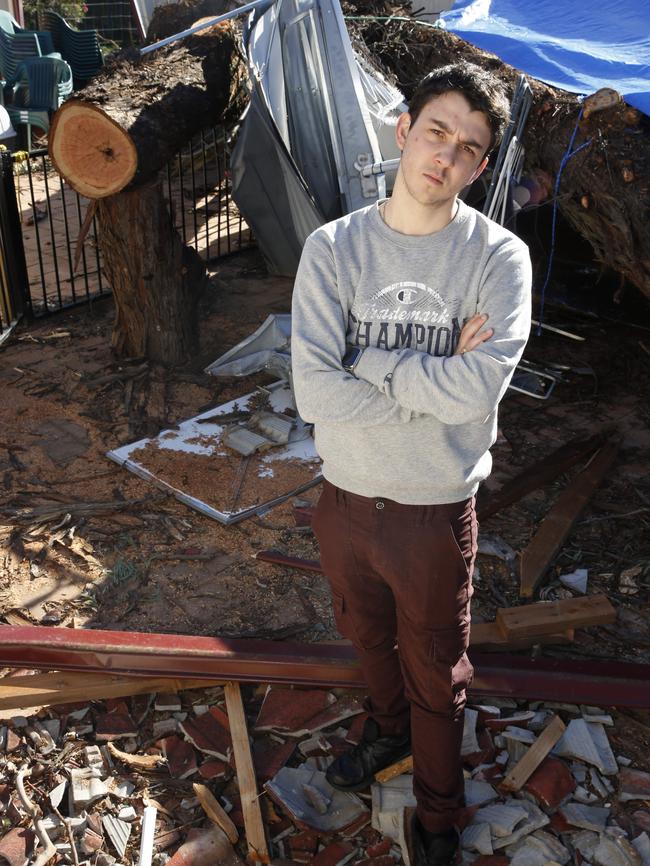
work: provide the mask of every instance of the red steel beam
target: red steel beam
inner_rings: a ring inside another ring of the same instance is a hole
[[[185,677],[242,681],[290,683],[326,687],[364,687],[363,679],[351,645],[312,644],[204,637],[170,634],[106,631],[34,626],[0,626],[0,665],[49,670],[73,670],[90,672],[178,678]],[[538,659],[495,653],[470,653],[476,674],[471,690],[473,696],[505,696],[521,699],[555,700],[578,703],[650,709],[650,666],[615,662],[542,658]]]

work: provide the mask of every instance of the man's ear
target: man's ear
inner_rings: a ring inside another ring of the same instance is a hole
[[[411,116],[408,112],[404,112],[399,116],[396,127],[396,142],[401,152],[405,145],[408,134],[411,124]]]
[[[469,181],[468,185],[474,182],[482,173],[486,167],[488,163],[489,157],[486,155],[481,162],[471,177]]]

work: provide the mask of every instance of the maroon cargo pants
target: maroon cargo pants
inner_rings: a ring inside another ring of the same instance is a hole
[[[405,505],[386,499],[369,498],[349,493],[326,482],[311,525],[320,545],[322,566],[331,586],[337,628],[352,642],[358,654],[369,692],[368,709],[384,736],[403,734],[410,724],[414,765],[414,790],[421,824],[430,832],[442,832],[453,826],[464,803],[464,783],[460,757],[466,690],[474,672],[465,652],[469,644],[471,580],[477,545],[477,524],[473,499],[445,505]]]

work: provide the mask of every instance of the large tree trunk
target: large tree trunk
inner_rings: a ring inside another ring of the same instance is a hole
[[[200,131],[223,120],[226,109],[239,110],[241,70],[231,26],[222,24],[141,57],[136,50],[120,53],[76,98],[65,103],[55,115],[49,138],[49,151],[56,168],[77,192],[96,200],[99,241],[105,270],[114,293],[117,315],[113,336],[113,347],[120,357],[144,357],[163,364],[184,364],[197,350],[196,300],[206,269],[197,254],[182,242],[173,225],[160,180],[161,169]]]
[[[195,311],[198,287],[204,272],[204,265],[193,249],[184,246],[173,224],[163,193],[162,181],[157,178],[147,184],[100,200],[97,211],[100,243],[107,277],[113,289],[116,311],[116,319],[113,334],[113,346],[119,357],[142,357],[172,365],[184,363],[198,349],[198,334]]]
[[[650,234],[647,229],[650,177],[650,149],[647,133],[647,119],[639,112],[622,102],[581,120],[574,147],[590,139],[591,143],[566,163],[561,180],[559,208],[573,228],[591,244],[596,260],[617,272],[650,298]],[[384,21],[354,24],[358,47],[364,48],[394,76],[408,99],[420,79],[433,68],[462,59],[469,60],[493,71],[513,90],[520,72],[496,57],[442,29],[420,26],[411,22]],[[552,185],[566,151],[581,107],[575,95],[548,86],[527,75],[535,98],[524,133],[527,171],[542,169],[550,178]],[[373,2],[373,14],[390,14],[389,6],[379,10]],[[365,12],[364,0],[355,3],[359,12]]]

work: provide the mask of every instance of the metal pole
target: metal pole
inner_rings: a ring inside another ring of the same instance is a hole
[[[254,0],[229,12],[197,24],[190,28],[140,49],[140,54],[144,55],[178,40],[228,20],[230,20],[262,6],[270,6],[274,0]]]

